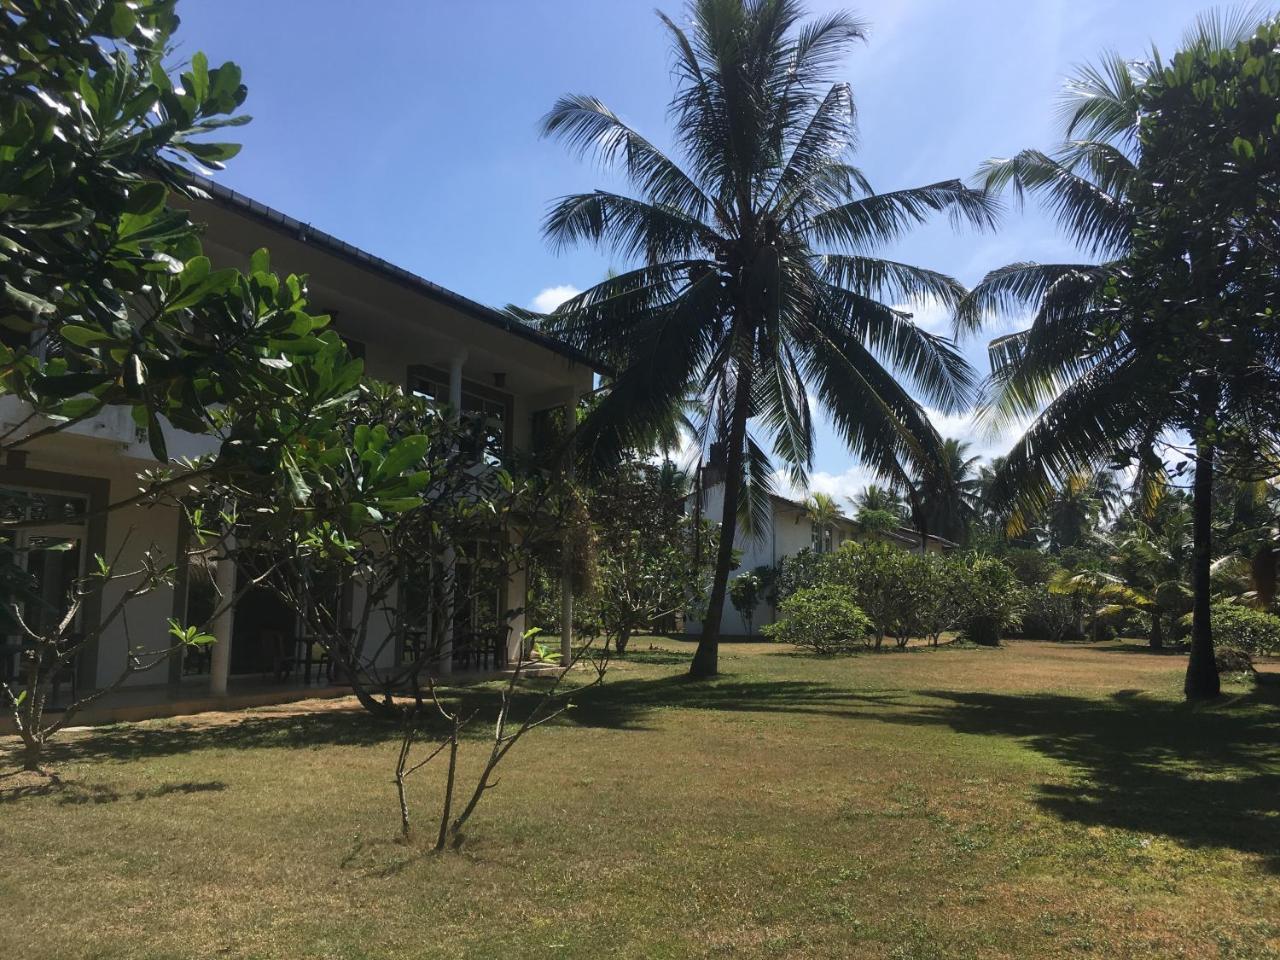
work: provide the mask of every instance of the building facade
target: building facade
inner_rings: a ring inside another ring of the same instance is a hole
[[[311,311],[328,315],[354,355],[364,358],[366,375],[435,397],[500,424],[500,442],[507,451],[528,451],[534,440],[534,421],[541,411],[573,407],[593,385],[594,368],[589,359],[557,340],[232,191],[201,180],[205,198],[189,201],[193,219],[206,224],[204,251],[217,266],[246,268],[255,249],[268,248],[276,272],[307,275]],[[182,522],[178,510],[140,506],[102,512],[138,489],[137,473],[157,464],[127,409],[106,409],[102,414],[14,450],[0,465],[0,486],[8,516],[29,521],[14,543],[53,607],[96,555],[115,556],[126,566],[153,543],[169,558],[182,554]],[[293,613],[250,591],[219,624],[220,650],[173,660],[162,672],[139,675],[131,683],[165,685],[178,692],[200,687],[225,693],[229,677],[266,675],[282,651],[306,642]],[[181,570],[174,590],[159,590],[130,603],[129,620],[133,644],[151,648],[166,647],[169,617],[185,622],[198,587]],[[105,632],[96,648],[84,651],[73,671],[80,692],[104,686],[119,676],[127,660],[124,624]],[[39,426],[21,400],[0,397],[0,430],[32,430]],[[10,679],[17,670],[22,639],[9,625],[0,640],[0,679]],[[170,457],[194,456],[211,451],[210,438],[168,431]],[[507,609],[524,608],[523,574],[499,585]],[[79,617],[91,622],[115,600],[110,594],[87,602]],[[221,588],[235,583],[234,571],[222,570],[214,578]],[[392,643],[379,654],[390,663],[399,653]],[[519,638],[523,624],[517,621],[510,635]]]
[[[753,535],[740,530],[735,538],[735,547],[741,554],[739,565],[730,578],[760,567],[776,568],[784,558],[795,555],[806,549],[824,553],[838,549],[843,543],[865,539],[852,519],[843,516],[821,529],[811,520],[805,503],[776,495],[771,497],[772,507],[767,524]],[[721,623],[721,634],[727,637],[760,637],[760,627],[777,621],[777,608],[766,599],[761,600],[749,625],[726,596]],[[876,536],[913,553],[948,551],[957,546],[950,541],[934,536],[924,538],[917,532],[906,526]],[[717,521],[721,515],[723,500],[723,484],[707,486],[702,495],[702,516]],[[701,635],[702,621],[686,617],[686,634]]]

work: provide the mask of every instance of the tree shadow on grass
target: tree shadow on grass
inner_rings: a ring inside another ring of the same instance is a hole
[[[584,692],[565,716],[567,721],[580,726],[626,729],[643,729],[648,716],[658,709],[683,709],[762,713],[808,714],[835,717],[867,716],[868,709],[889,707],[906,697],[905,693],[858,693],[826,683],[797,680],[758,680],[724,677],[713,680],[693,680],[682,674],[651,679],[641,678],[612,681]]]
[[[88,784],[77,781],[50,777],[33,778],[7,786],[0,782],[0,804],[11,803],[34,797],[53,796],[59,805],[92,805],[117,802],[124,800],[141,801],[178,794],[191,794],[224,791],[227,785],[221,781],[192,781],[164,783],[154,787],[122,793],[109,785],[101,784]]]
[[[55,740],[47,746],[45,763],[55,769],[75,762],[128,761],[213,749],[287,748],[312,749],[330,745],[364,746],[390,741],[399,735],[393,725],[381,722],[362,710],[351,710],[281,716],[255,716],[250,713],[232,723],[203,723],[197,717],[190,720],[118,725],[95,728],[88,732]],[[0,745],[0,770],[12,769],[20,764],[17,738],[11,738],[11,748],[8,752]]]
[[[914,725],[941,724],[961,733],[1010,737],[1045,756],[1061,761],[1079,775],[1070,783],[1042,783],[1035,799],[1040,808],[1064,821],[1164,836],[1192,847],[1224,848],[1261,856],[1271,873],[1280,870],[1280,678],[1261,677],[1254,692],[1206,707],[1149,698],[1129,689],[1104,700],[1045,694],[1014,695],[944,691],[921,691],[938,702],[879,717],[886,722]]]

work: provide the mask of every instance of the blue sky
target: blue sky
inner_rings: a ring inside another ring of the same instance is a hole
[[[234,59],[244,70],[253,122],[234,131],[245,149],[219,177],[221,182],[472,298],[491,304],[553,305],[557,296],[590,285],[619,261],[589,248],[556,255],[540,236],[540,221],[551,198],[617,182],[536,135],[537,121],[561,93],[594,93],[654,141],[667,145],[665,113],[671,87],[666,41],[649,0],[384,0],[363,4],[330,0],[182,0],[179,56],[204,50],[213,63]],[[870,23],[870,42],[855,47],[839,76],[854,86],[862,140],[856,160],[878,191],[971,175],[984,159],[1053,142],[1055,100],[1068,69],[1108,48],[1139,57],[1153,41],[1166,52],[1207,3],[1190,0],[881,0],[850,3],[810,0],[810,11],[848,8]],[[1074,254],[1042,216],[1010,210],[997,234],[955,234],[941,221],[884,253],[949,273],[972,285],[989,269],[1014,260],[1073,260]],[[811,487],[845,496],[867,480],[833,433],[823,426]],[[936,417],[943,434],[971,439],[977,452],[997,453],[1009,440],[980,435],[969,417]],[[973,342],[965,350],[984,371],[984,343]],[[679,19],[683,0],[659,0],[658,6]],[[930,326],[942,318],[920,316]]]

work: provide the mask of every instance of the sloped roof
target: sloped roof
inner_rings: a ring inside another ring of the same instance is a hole
[[[323,231],[317,229],[247,196],[204,177],[192,175],[189,179],[196,192],[206,194],[212,201],[258,220],[338,257],[343,258],[440,303],[541,346],[571,360],[588,366],[598,372],[608,372],[603,364],[574,347],[502,312],[465,297]]]

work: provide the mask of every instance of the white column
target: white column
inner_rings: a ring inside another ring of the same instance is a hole
[[[520,611],[508,620],[507,649],[507,662],[509,666],[514,666],[523,653],[523,636],[526,626],[525,608],[527,588],[526,569],[522,566],[508,572],[505,589],[505,609],[509,611],[516,610]]]
[[[573,535],[567,529],[562,542],[561,607],[561,666],[568,667],[572,665],[573,657],[573,626],[574,604],[572,566]],[[576,418],[578,395],[575,387],[570,387],[565,407],[565,428],[571,432],[576,428]],[[565,461],[565,470],[571,479],[574,470],[572,450]]]
[[[456,613],[456,588],[457,556],[455,548],[451,543],[445,546],[442,555],[443,597],[443,619],[439,657],[435,671],[441,675],[450,675],[452,671],[454,624]],[[448,404],[450,408],[450,419],[455,424],[459,423],[462,400],[462,371],[467,355],[465,350],[460,350],[450,357]]]
[[[234,560],[235,542],[234,536],[228,536],[223,548],[228,555],[217,561],[215,577],[220,612],[212,624],[212,635],[216,638],[211,654],[210,679],[210,693],[221,697],[227,694],[235,611],[231,601],[236,592],[236,565]]]
[[[468,354],[465,350],[460,350],[450,357],[450,365],[449,394],[448,401],[451,408],[451,414],[456,423],[460,412],[462,388],[462,370]]]

